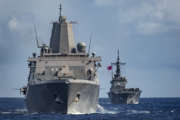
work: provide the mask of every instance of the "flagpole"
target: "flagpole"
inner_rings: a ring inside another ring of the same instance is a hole
[[[112,71],[112,80],[113,78],[113,63],[111,63],[112,68],[111,73]]]

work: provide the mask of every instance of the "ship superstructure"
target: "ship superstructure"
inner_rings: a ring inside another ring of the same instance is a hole
[[[59,20],[53,23],[52,33],[50,40],[50,45],[48,46],[44,44],[39,46],[40,50],[40,55],[38,56],[34,53],[32,57],[28,59],[30,71],[28,79],[27,89],[25,92],[27,108],[29,112],[52,113],[62,113],[66,114],[83,113],[91,113],[96,112],[96,109],[98,101],[99,93],[99,81],[97,75],[97,71],[100,66],[101,57],[97,57],[95,54],[89,55],[86,51],[86,46],[84,42],[81,42],[76,45],[74,39],[72,28],[72,22],[67,22],[66,17],[61,15],[61,6],[60,9],[60,13]]]
[[[110,92],[108,94],[110,99],[113,104],[137,104],[139,103],[139,99],[141,92],[142,91],[138,88],[126,88],[127,80],[126,78],[121,75],[121,67],[119,66],[124,65],[125,65],[125,63],[121,63],[120,61],[119,54],[119,49],[118,51],[118,55],[117,60],[114,64],[113,62],[112,65],[116,66],[116,72],[112,77]]]

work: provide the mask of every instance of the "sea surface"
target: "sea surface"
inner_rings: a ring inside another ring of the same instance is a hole
[[[90,114],[77,114],[73,115],[53,114],[43,114],[33,113],[31,114],[27,112],[23,98],[0,98],[0,120],[180,120],[180,98],[144,98],[140,99],[140,104],[132,105],[114,105],[110,103],[109,99],[105,98],[101,98],[99,101],[98,109],[96,113]]]

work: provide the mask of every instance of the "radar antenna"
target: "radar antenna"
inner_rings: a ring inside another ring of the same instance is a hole
[[[117,53],[118,55],[117,54],[118,58],[117,56],[116,68],[116,76],[119,77],[121,76],[120,65],[119,50],[119,48]]]
[[[37,28],[36,30],[36,25],[34,23],[34,29],[36,42],[37,48],[41,48],[41,46],[39,44],[38,37]]]
[[[117,52],[118,55],[118,59],[117,57],[118,61],[120,60],[119,55],[119,50],[118,48],[118,54]]]
[[[59,11],[60,9],[59,14],[60,14],[59,19],[59,23],[61,21],[62,11],[62,5],[60,3]]]
[[[117,55],[117,61],[111,65],[116,65],[116,72],[115,76],[116,78],[121,77],[121,65],[125,65],[127,63],[120,62],[119,51],[119,50],[118,48]]]
[[[91,44],[93,33],[91,33],[90,36],[89,41],[88,54],[89,55],[90,54]]]

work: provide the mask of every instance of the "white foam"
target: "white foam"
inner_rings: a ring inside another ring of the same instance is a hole
[[[11,114],[13,112],[0,112],[0,114]]]
[[[16,110],[11,113],[13,114],[24,114],[28,113],[27,109],[14,109]]]
[[[71,111],[71,112],[67,114],[76,115],[78,115],[85,114],[80,112],[75,111]]]
[[[149,114],[150,112],[151,111],[143,110],[139,110],[141,111],[135,110],[128,110],[128,112],[127,110],[128,114]]]
[[[15,112],[22,113],[26,113],[27,111],[27,109],[16,109]]]
[[[22,114],[27,113],[27,109],[17,109],[10,111],[6,111],[0,112],[0,114]]]
[[[97,107],[97,113],[104,114],[116,114],[118,112],[116,111],[108,110],[103,108],[102,106],[98,104]]]

